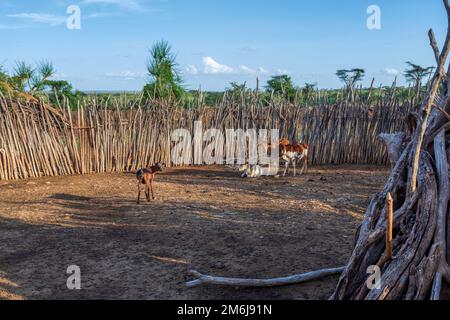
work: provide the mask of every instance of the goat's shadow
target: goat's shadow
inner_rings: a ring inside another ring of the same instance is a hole
[[[47,198],[56,200],[75,201],[89,201],[93,199],[89,197],[66,194],[55,194]]]

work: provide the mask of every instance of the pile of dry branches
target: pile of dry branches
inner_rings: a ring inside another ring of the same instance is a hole
[[[447,112],[450,108],[450,66],[446,73],[445,66],[448,58],[450,42],[450,7],[448,0],[444,0],[449,22],[449,27],[443,48],[439,51],[432,29],[429,33],[430,43],[435,55],[438,67],[423,103],[419,114],[411,114],[406,122],[404,135],[384,136],[391,155],[400,155],[399,159],[392,159],[395,166],[382,193],[374,195],[368,208],[349,262],[341,276],[340,281],[331,299],[364,299],[373,300],[396,299],[440,299],[443,279],[450,283],[450,271],[447,261],[447,232],[449,225],[448,214],[449,190],[449,141],[450,117]],[[372,266],[377,266],[381,272],[380,287],[370,290],[367,284],[367,269]],[[389,200],[392,194],[393,203]]]
[[[440,299],[444,280],[450,284],[450,269],[447,262],[447,242],[450,238],[449,196],[450,116],[450,65],[446,73],[445,66],[448,59],[450,43],[450,6],[448,0],[443,0],[448,15],[449,25],[444,46],[439,50],[432,30],[429,31],[430,43],[435,55],[438,67],[419,112],[408,116],[405,122],[405,132],[393,135],[381,135],[381,139],[387,144],[393,165],[393,169],[383,191],[373,196],[357,236],[354,250],[348,263],[344,268],[328,269],[285,278],[262,280],[229,279],[207,276],[194,271],[193,273],[198,279],[188,283],[188,287],[205,283],[227,285],[260,286],[276,286],[303,282],[334,274],[341,274],[340,280],[331,299],[340,300],[392,300],[403,299],[407,300]],[[368,286],[368,270],[380,270],[378,285]]]

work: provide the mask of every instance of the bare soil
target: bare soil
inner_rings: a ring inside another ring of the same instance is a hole
[[[0,299],[301,299],[328,299],[339,278],[333,277],[305,284],[279,288],[259,289],[244,289],[210,286],[187,289],[184,284],[190,278],[188,271],[193,268],[205,273],[223,276],[262,278],[285,276],[345,264],[351,252],[356,230],[360,223],[372,193],[380,190],[388,174],[387,168],[363,166],[313,167],[308,174],[301,177],[242,179],[232,170],[219,167],[184,169],[170,169],[158,176],[156,183],[156,201],[136,205],[137,185],[134,174],[110,174],[37,179],[24,181],[0,182]],[[81,290],[68,290],[66,284],[68,275],[66,271],[71,264],[81,267]]]

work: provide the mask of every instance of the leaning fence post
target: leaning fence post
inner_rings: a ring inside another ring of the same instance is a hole
[[[389,261],[393,258],[393,248],[392,244],[393,240],[393,206],[394,202],[391,193],[388,193],[387,196],[386,200],[387,210],[387,219],[386,244],[386,254]]]

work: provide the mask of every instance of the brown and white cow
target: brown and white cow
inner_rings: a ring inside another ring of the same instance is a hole
[[[309,144],[300,143],[295,145],[289,144],[284,144],[280,145],[280,154],[281,158],[285,161],[285,170],[283,176],[285,176],[288,174],[289,166],[292,162],[294,169],[294,176],[296,176],[297,162],[301,163],[301,174],[306,173],[307,169],[309,154]]]

